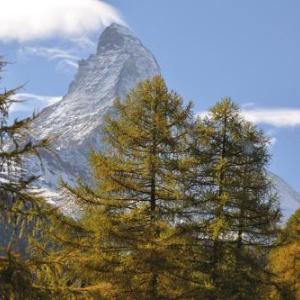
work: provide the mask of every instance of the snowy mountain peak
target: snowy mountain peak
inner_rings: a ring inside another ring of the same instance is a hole
[[[88,59],[80,61],[78,71],[73,82],[71,84],[67,95],[58,103],[42,111],[37,121],[40,134],[44,137],[48,137],[52,134],[60,133],[60,138],[64,137],[65,141],[64,145],[67,146],[70,141],[84,142],[86,135],[96,127],[98,127],[101,117],[107,108],[111,106],[115,96],[124,97],[130,89],[134,87],[137,83],[160,73],[159,67],[154,57],[133,34],[127,27],[121,25],[113,24],[104,30],[100,38],[97,53],[91,55]]]
[[[121,25],[113,24],[105,29],[100,38],[97,52],[85,60],[80,60],[78,71],[72,83],[66,96],[59,102],[44,109],[32,123],[33,139],[53,138],[53,148],[51,152],[43,151],[43,171],[39,166],[39,161],[29,161],[32,172],[41,178],[40,186],[46,189],[55,191],[60,177],[71,183],[78,177],[87,181],[91,180],[87,158],[92,148],[101,148],[101,142],[100,129],[104,115],[111,109],[114,99],[118,96],[122,98],[137,84],[160,73],[160,69],[153,55],[127,27]]]
[[[141,44],[141,42],[128,27],[114,23],[105,29],[99,39],[97,50],[97,53],[101,53],[106,50],[111,51],[120,48],[124,47],[124,45],[132,43]]]

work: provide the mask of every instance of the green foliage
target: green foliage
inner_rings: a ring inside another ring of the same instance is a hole
[[[280,216],[276,201],[276,196],[272,194],[270,185],[265,169],[269,159],[267,151],[267,141],[263,134],[242,118],[239,108],[229,99],[224,99],[213,107],[209,112],[209,116],[198,120],[193,132],[193,140],[192,155],[194,159],[194,170],[187,179],[187,184],[193,192],[191,196],[194,198],[195,208],[194,212],[198,216],[194,221],[195,234],[198,238],[198,244],[201,254],[205,248],[205,255],[196,267],[210,275],[213,287],[212,292],[209,299],[259,299],[261,290],[265,282],[271,279],[266,274],[266,254],[276,238],[278,233],[277,223]]]
[[[298,209],[289,219],[286,225],[283,235],[286,242],[293,242],[299,240],[300,236],[300,209]]]
[[[287,300],[299,299],[300,295],[300,280],[299,282],[300,274],[300,208],[289,219],[279,239],[279,246],[272,251],[270,255],[270,270],[276,274],[274,287],[271,291],[270,299],[279,300]]]
[[[29,242],[30,238],[35,236],[42,221],[42,211],[46,211],[46,206],[43,199],[39,195],[33,191],[32,187],[33,177],[28,177],[22,165],[22,160],[25,156],[32,155],[38,155],[38,150],[42,147],[46,146],[47,142],[45,141],[35,144],[26,141],[27,133],[32,119],[30,118],[8,124],[8,114],[10,106],[15,102],[14,96],[17,89],[3,91],[0,95],[0,194],[1,198],[0,205],[0,232],[1,236],[0,245],[0,299],[45,299],[45,294],[34,287],[33,278],[31,271],[31,264],[30,260],[26,255],[26,248]],[[7,64],[0,59],[0,71]]]

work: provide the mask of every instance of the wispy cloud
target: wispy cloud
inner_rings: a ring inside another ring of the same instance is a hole
[[[34,55],[47,58],[47,59],[51,60],[56,59],[60,59],[77,60],[80,58],[72,53],[71,50],[67,50],[58,48],[36,47],[31,47],[27,46],[27,47],[22,48],[22,50],[25,54]]]
[[[76,60],[76,62],[71,60],[66,59],[61,61],[60,62],[57,66],[57,69],[62,70],[69,69],[67,68],[76,69],[78,68],[78,64]]]
[[[254,108],[252,104],[246,106],[242,106],[242,114],[247,120],[256,124],[262,124],[269,125],[275,127],[295,127],[300,126],[300,109],[282,108],[274,108],[270,109],[266,108]],[[207,115],[207,112],[200,112],[198,115],[203,117]],[[252,108],[246,108],[250,106]]]
[[[91,32],[100,31],[100,29],[113,23],[124,23],[121,18],[117,10],[110,5],[100,0],[17,0],[11,0],[7,1],[1,1],[0,20],[0,40],[16,40],[22,42],[55,37],[59,36],[73,38],[85,36]]]
[[[58,61],[59,65],[65,67],[76,69],[78,68],[78,62],[80,59],[80,57],[76,55],[73,51],[73,50],[57,48],[58,47],[48,47],[30,46],[26,46],[19,49],[19,53],[23,56],[38,56],[46,59],[50,61]]]
[[[10,110],[12,113],[21,112],[26,113],[30,112],[31,113],[34,111],[38,111],[45,107],[56,103],[62,99],[62,97],[60,96],[47,96],[28,93],[19,93],[14,96],[15,99],[20,101],[21,102],[17,102],[12,105]]]
[[[242,113],[246,119],[254,123],[259,124],[263,124],[270,125],[276,127],[293,127],[300,126],[300,109],[280,108],[273,109],[254,109],[242,110]]]
[[[36,56],[44,58],[48,60],[49,61],[56,61],[57,63],[57,69],[60,70],[64,71],[68,69],[69,69],[73,70],[78,68],[78,62],[81,58],[79,56],[75,54],[76,49],[72,50],[67,49],[63,49],[55,47],[48,47],[30,46],[26,46],[19,49],[19,55],[27,57],[30,56]]]
[[[88,48],[91,49],[96,49],[96,43],[87,36],[79,36],[81,37],[76,37],[70,40],[79,48],[84,49]]]

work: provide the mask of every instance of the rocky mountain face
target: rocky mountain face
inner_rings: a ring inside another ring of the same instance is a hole
[[[299,207],[300,209],[300,195],[288,184],[281,178],[273,173],[269,172],[269,175],[271,179],[274,188],[280,201],[281,210],[283,215],[283,222],[287,220],[289,216],[291,216]]]
[[[41,153],[43,165],[37,160],[31,160],[27,162],[32,173],[41,177],[37,184],[43,189],[52,201],[56,201],[59,197],[57,190],[57,183],[61,178],[73,185],[78,177],[88,182],[91,178],[87,161],[88,155],[92,148],[100,149],[101,145],[101,138],[100,129],[104,115],[111,109],[113,101],[116,97],[124,97],[130,89],[134,87],[137,83],[160,73],[160,69],[153,55],[146,49],[138,38],[127,28],[120,25],[114,24],[104,30],[99,40],[96,54],[91,55],[88,59],[80,61],[77,75],[72,83],[66,96],[59,102],[44,109],[38,116],[32,125],[33,139],[50,138],[53,146],[51,151],[45,151]],[[274,174],[270,174],[282,203],[284,215],[289,216],[300,204],[300,196],[282,180]]]
[[[43,166],[42,171],[38,160],[29,161],[31,171],[37,175],[42,175],[38,185],[54,195],[60,177],[72,184],[79,177],[86,181],[90,179],[87,157],[92,148],[100,148],[100,129],[103,117],[112,107],[113,100],[117,97],[124,97],[131,88],[141,81],[154,76],[160,73],[160,69],[153,55],[146,49],[138,38],[127,28],[120,25],[114,24],[104,30],[99,40],[96,54],[91,55],[88,59],[80,61],[77,74],[70,86],[67,95],[59,102],[44,109],[38,116],[32,125],[33,139],[51,138],[53,151],[42,151]]]

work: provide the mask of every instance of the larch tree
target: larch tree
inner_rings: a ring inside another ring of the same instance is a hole
[[[76,188],[65,185],[67,192],[77,203],[83,212],[80,221],[80,234],[73,236],[68,252],[70,258],[77,251],[78,255],[72,260],[73,274],[80,274],[82,280],[79,284],[73,281],[73,285],[84,290],[91,298],[96,297],[123,299],[187,299],[190,291],[197,290],[200,298],[201,288],[205,283],[194,276],[189,267],[189,260],[191,245],[191,238],[185,234],[181,224],[184,219],[182,214],[189,206],[190,199],[185,190],[184,174],[190,165],[188,155],[189,143],[189,134],[193,121],[190,104],[184,107],[182,98],[175,93],[169,91],[163,79],[159,76],[141,83],[128,94],[124,101],[116,100],[114,106],[114,112],[106,118],[103,130],[104,149],[100,152],[94,150],[89,158],[94,176],[94,188],[79,182]],[[67,243],[71,236],[60,238]]]
[[[275,284],[270,294],[270,299],[275,300],[295,300],[300,298],[300,209],[298,209],[290,218],[284,228],[279,240],[279,246],[272,251],[270,255],[270,271],[275,274]]]
[[[243,119],[239,108],[229,99],[224,99],[213,107],[209,112],[208,116],[199,119],[193,133],[193,141],[191,150],[195,159],[194,170],[187,179],[190,185],[195,204],[194,215],[194,229],[199,247],[199,255],[202,259],[196,262],[195,267],[210,275],[209,294],[206,299],[259,299],[261,287],[268,283],[270,279],[266,271],[266,256],[278,234],[277,223],[280,217],[277,201],[268,178],[266,168],[269,160],[268,143],[262,132]]]
[[[28,176],[22,165],[22,160],[25,156],[32,155],[37,155],[40,148],[46,146],[47,142],[44,141],[34,144],[27,140],[28,128],[32,119],[30,118],[24,120],[8,123],[9,109],[12,104],[16,102],[14,98],[17,89],[3,90],[0,94],[0,196],[1,194],[0,206],[0,299],[45,299],[46,295],[40,290],[34,286],[33,275],[31,271],[31,265],[26,248],[30,239],[34,236],[41,221],[41,212],[47,210],[43,199],[36,193],[32,190],[32,184],[34,177]],[[7,63],[0,59],[0,72]]]

